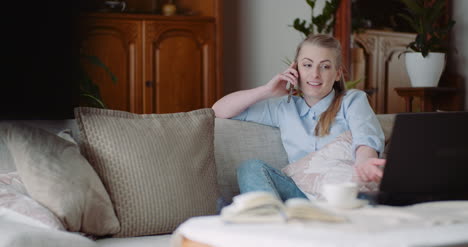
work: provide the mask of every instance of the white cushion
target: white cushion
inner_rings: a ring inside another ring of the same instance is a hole
[[[26,216],[17,213],[11,210],[4,208],[0,208],[0,231],[1,235],[0,240],[0,247],[24,247],[28,246],[41,247],[97,247],[98,245],[93,241],[78,234],[71,233],[69,232],[56,230],[49,228],[40,222]]]
[[[0,135],[4,140],[10,152],[20,176],[30,196],[53,212],[64,224],[69,231],[78,231],[99,236],[111,234],[118,232],[120,228],[119,223],[114,211],[112,203],[102,183],[96,173],[87,161],[80,153],[77,145],[42,129],[22,124],[11,124],[1,123],[0,128]]]

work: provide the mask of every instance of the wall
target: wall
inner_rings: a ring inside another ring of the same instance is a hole
[[[287,68],[286,64],[281,61],[286,57],[292,60],[295,54],[295,50],[297,45],[303,38],[302,34],[293,28],[288,26],[292,24],[294,19],[297,18],[309,20],[311,12],[309,5],[303,0],[230,0],[224,2],[224,52],[224,92],[227,93],[243,89],[248,89],[262,85],[266,83],[275,75],[281,72]],[[315,9],[322,10],[324,1],[319,0]]]
[[[468,1],[464,0],[453,0],[453,7],[452,12],[453,18],[456,22],[452,34],[452,44],[455,49],[452,49],[451,56],[448,69],[455,72],[464,78],[465,82],[465,110],[468,110],[468,85],[467,87],[468,79],[468,64],[467,60],[468,54],[468,16],[465,14],[468,9]]]

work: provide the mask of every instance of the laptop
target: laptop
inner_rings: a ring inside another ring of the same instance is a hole
[[[468,200],[468,112],[432,112],[428,113],[402,113],[396,115],[387,155],[387,160],[380,186],[379,192],[371,194],[361,194],[361,198],[369,199],[371,203],[398,206],[404,206],[423,202],[449,200]]]

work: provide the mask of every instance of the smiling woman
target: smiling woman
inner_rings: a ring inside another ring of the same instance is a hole
[[[334,86],[335,82],[337,82],[338,91],[343,91],[344,87],[339,86],[342,73],[340,51],[338,42],[331,42],[321,46],[317,45],[324,42],[317,39],[307,39],[299,45],[299,48],[295,60],[299,74],[299,85],[307,104],[311,107],[327,95],[328,95]]]
[[[345,91],[344,83],[342,79],[341,47],[339,41],[331,36],[319,34],[306,37],[298,46],[294,63],[282,73],[275,76],[265,85],[252,89],[235,92],[224,97],[215,103],[212,107],[217,117],[254,122],[279,128],[283,145],[288,155],[289,162],[292,163],[304,157],[309,153],[318,151],[333,141],[344,132],[350,131],[353,139],[350,151],[353,155],[355,172],[362,181],[379,181],[382,174],[378,167],[386,162],[376,157],[383,152],[384,135],[375,115],[369,105],[366,94],[362,91],[356,90]],[[241,193],[253,191],[267,191],[284,200],[296,197],[306,197],[290,177],[260,160],[248,160],[239,167],[237,177]],[[285,97],[288,92],[286,88],[287,83],[298,85],[302,93],[292,97],[291,102]]]

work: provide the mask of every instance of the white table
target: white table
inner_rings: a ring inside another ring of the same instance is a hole
[[[345,216],[349,219],[349,223],[297,222],[262,224],[226,224],[217,216],[194,217],[183,223],[176,231],[173,236],[173,246],[182,246],[182,241],[184,237],[194,242],[210,246],[223,247],[250,247],[267,246],[271,247],[333,246],[464,246],[468,246],[468,201],[460,201],[456,202],[447,202],[427,203],[406,207],[390,207],[384,206],[372,207],[368,206],[360,209],[348,210],[332,210],[337,213]]]

